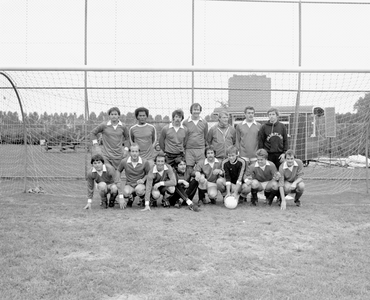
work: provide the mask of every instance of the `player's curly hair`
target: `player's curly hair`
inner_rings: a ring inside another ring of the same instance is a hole
[[[149,118],[149,110],[147,108],[143,107],[138,107],[140,108],[135,109],[134,115],[135,113],[135,116],[136,120],[140,112],[145,112],[147,118],[148,116]]]

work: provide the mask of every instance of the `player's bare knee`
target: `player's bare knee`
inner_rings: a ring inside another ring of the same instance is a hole
[[[258,189],[260,185],[258,181],[256,180],[252,180],[251,184],[251,188],[254,189]]]
[[[141,184],[137,185],[135,189],[135,194],[136,192],[137,196],[141,196],[145,195],[145,185]]]
[[[159,190],[152,190],[151,194],[153,198],[153,199],[158,200],[160,198],[161,194]]]
[[[214,199],[218,198],[217,197],[217,189],[212,189],[214,188],[208,190],[208,194],[209,198]]]
[[[305,184],[302,182],[301,182],[297,184],[297,189],[299,192],[303,192],[305,188]]]
[[[129,197],[131,193],[130,187],[129,186],[125,186],[123,190],[123,196],[125,197]]]
[[[170,194],[173,194],[175,191],[175,186],[170,186],[167,188],[167,192]]]
[[[106,191],[107,189],[107,184],[104,182],[99,182],[97,185],[97,189],[100,191]]]
[[[116,185],[115,184],[111,185],[110,190],[110,191],[112,194],[116,194],[118,191],[118,189]]]

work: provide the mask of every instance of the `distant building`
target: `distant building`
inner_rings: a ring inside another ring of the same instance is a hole
[[[265,75],[233,75],[233,77],[230,77],[228,82],[229,92],[229,106],[235,109],[239,109],[243,110],[246,105],[255,107],[256,111],[267,111],[268,108],[271,107],[271,79]]]

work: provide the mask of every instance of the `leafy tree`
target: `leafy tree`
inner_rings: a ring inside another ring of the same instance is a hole
[[[365,118],[366,121],[369,122],[370,117],[370,93],[366,93],[364,97],[360,97],[354,105],[354,109],[359,116],[360,117]]]

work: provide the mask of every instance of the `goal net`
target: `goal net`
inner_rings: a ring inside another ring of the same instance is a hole
[[[306,165],[304,170],[307,193],[318,193],[331,194],[359,188],[365,189],[367,174],[365,155],[367,142],[369,138],[370,102],[370,71],[325,70],[309,70],[295,69],[291,70],[181,69],[31,69],[10,68],[0,70],[0,131],[1,135],[0,156],[0,194],[9,194],[21,192],[45,193],[85,197],[86,193],[85,177],[91,158],[89,133],[96,126],[107,119],[107,110],[115,105],[121,109],[121,121],[128,126],[135,124],[134,110],[142,105],[150,110],[148,121],[156,126],[158,135],[163,126],[170,121],[173,109],[182,108],[187,118],[190,114],[189,107],[195,101],[203,106],[202,116],[209,122],[209,128],[217,123],[217,116],[220,111],[229,111],[231,124],[235,125],[244,120],[244,108],[252,105],[255,109],[255,119],[262,124],[268,120],[267,111],[270,107],[276,107],[280,113],[280,121],[286,125],[289,135],[289,146]]]

